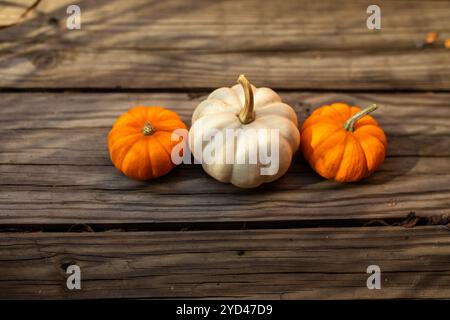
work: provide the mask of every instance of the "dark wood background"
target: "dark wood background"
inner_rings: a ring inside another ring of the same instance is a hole
[[[450,1],[381,1],[382,30],[368,30],[366,25],[368,1],[271,1],[251,0],[229,1],[172,0],[166,1],[38,1],[0,1],[0,298],[243,298],[297,299],[302,298],[450,298],[450,50],[444,48],[443,41],[450,36]],[[188,125],[195,106],[214,88],[233,85],[239,73],[245,73],[255,85],[272,87],[299,113],[300,125],[313,109],[332,101],[342,101],[363,106],[376,101],[381,107],[374,115],[388,135],[389,149],[385,163],[374,175],[356,184],[339,184],[320,178],[297,153],[289,172],[278,181],[253,190],[242,190],[213,180],[198,166],[184,164],[162,178],[147,182],[135,182],[116,172],[108,157],[106,137],[116,117],[134,105],[160,105],[178,112]],[[82,291],[66,290],[66,267],[72,263],[82,267]],[[366,289],[366,267],[379,264],[382,272],[382,290]],[[67,5],[78,4],[81,8],[82,30],[66,30]],[[434,45],[423,48],[416,46],[432,30],[440,35]]]

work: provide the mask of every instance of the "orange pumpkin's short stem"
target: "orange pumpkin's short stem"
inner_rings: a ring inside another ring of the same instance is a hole
[[[146,122],[143,127],[142,130],[142,134],[145,136],[152,135],[155,131],[155,130],[151,124],[150,122]]]
[[[240,112],[238,116],[241,123],[246,124],[247,124],[255,120],[254,103],[254,98],[251,84],[245,76],[246,75],[240,75],[238,79],[238,83],[242,85],[244,91],[245,97],[245,102],[244,107]]]
[[[375,104],[373,104],[368,107],[360,111],[354,115],[345,122],[343,126],[344,129],[350,132],[353,132],[354,130],[354,126],[358,120],[362,118],[372,112],[376,110],[379,107]]]

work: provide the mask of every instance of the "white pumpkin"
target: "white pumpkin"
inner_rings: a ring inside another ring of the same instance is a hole
[[[192,119],[192,124],[189,134],[189,146],[196,160],[203,159],[203,153],[211,142],[204,138],[214,132],[219,132],[226,136],[225,131],[240,129],[240,133],[245,133],[252,129],[258,133],[255,135],[240,134],[232,140],[225,139],[217,152],[212,152],[213,162],[202,161],[202,166],[208,174],[219,181],[229,183],[242,188],[252,188],[279,178],[287,171],[291,163],[293,155],[299,147],[300,139],[296,114],[292,107],[282,102],[278,94],[268,88],[255,88],[242,74],[238,80],[238,84],[230,88],[225,87],[217,89],[209,95],[207,99],[200,103],[195,110]],[[254,162],[249,161],[251,146],[257,146],[259,150],[273,150],[278,151],[278,170],[271,174],[262,174],[263,168],[268,167],[267,161],[261,161],[260,157]],[[228,151],[233,159],[247,159],[246,163],[236,161],[230,163],[226,161]],[[273,136],[264,132],[276,132]],[[230,143],[235,143],[231,147]]]

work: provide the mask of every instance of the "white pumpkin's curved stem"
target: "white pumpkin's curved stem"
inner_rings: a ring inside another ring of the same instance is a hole
[[[354,115],[345,122],[343,126],[344,129],[350,132],[353,132],[354,130],[354,126],[357,121],[363,117],[376,110],[379,107],[375,104],[373,104],[368,107],[360,111]]]
[[[245,97],[245,102],[244,107],[240,112],[238,116],[241,123],[246,124],[247,124],[255,120],[254,103],[254,98],[251,84],[245,76],[241,74],[238,79],[238,83],[242,85],[244,91]]]
[[[141,131],[144,136],[152,135],[155,131],[154,127],[152,126],[150,122],[145,122],[145,123]]]

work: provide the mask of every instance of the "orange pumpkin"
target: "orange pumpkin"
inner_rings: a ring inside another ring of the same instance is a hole
[[[108,136],[108,146],[110,157],[116,168],[129,177],[138,180],[145,180],[158,177],[167,173],[175,166],[171,159],[171,154],[173,147],[180,141],[172,141],[171,136],[173,131],[177,129],[187,129],[186,126],[175,112],[159,107],[150,107],[138,106],[129,110],[117,119]]]
[[[383,131],[378,125],[375,119],[368,114],[376,109],[377,105],[372,105],[362,111],[359,107],[352,106],[342,103],[333,103],[333,104],[320,107],[309,116],[304,123],[301,130],[301,143],[303,154],[313,169],[322,176],[328,179],[333,179],[339,182],[354,182],[366,177],[375,171],[383,162],[387,147],[387,140]]]

